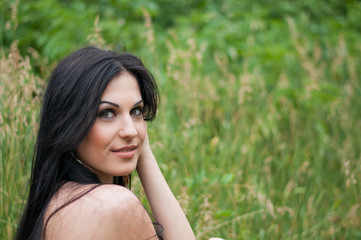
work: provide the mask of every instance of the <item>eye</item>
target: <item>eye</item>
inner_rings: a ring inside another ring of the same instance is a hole
[[[99,118],[106,119],[111,119],[115,117],[116,115],[113,110],[109,109],[101,111],[98,115]]]
[[[135,107],[137,108],[132,109],[130,113],[131,116],[136,116],[134,117],[142,116],[143,114],[143,108],[139,107]]]

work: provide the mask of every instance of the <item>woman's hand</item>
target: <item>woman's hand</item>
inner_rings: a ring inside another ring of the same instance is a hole
[[[164,228],[163,237],[166,240],[170,239],[175,240],[182,240],[184,239],[191,240],[195,239],[192,229],[184,213],[163,176],[155,158],[151,150],[148,137],[148,134],[146,134],[141,153],[137,165],[137,171],[151,208],[156,222],[158,223]]]
[[[137,167],[137,169],[138,173],[141,167],[142,169],[142,167],[146,161],[152,161],[150,160],[155,159],[153,154],[151,150],[151,148],[149,142],[148,133],[146,133],[145,139],[144,139],[142,147],[142,150],[138,160]]]

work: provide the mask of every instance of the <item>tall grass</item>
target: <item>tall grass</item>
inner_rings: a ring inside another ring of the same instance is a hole
[[[145,38],[150,50],[143,57],[147,65],[151,67],[160,87],[161,101],[158,117],[149,127],[152,146],[165,176],[186,212],[198,239],[206,239],[217,236],[226,239],[361,239],[361,202],[360,198],[361,180],[361,141],[359,137],[361,130],[361,116],[360,55],[360,51],[348,52],[347,39],[340,33],[338,42],[317,41],[300,31],[292,18],[287,18],[290,48],[277,76],[260,62],[256,66],[252,59],[245,57],[243,63],[235,69],[227,56],[217,51],[210,56],[206,52],[207,46],[191,38],[184,45],[175,35],[163,45],[158,44],[149,15],[145,12]],[[40,97],[44,87],[44,81],[33,73],[28,57],[21,57],[15,43],[10,49],[2,51],[0,62],[1,119],[1,193],[0,239],[12,239],[23,204],[28,182]],[[138,178],[133,176],[134,189],[146,204]],[[91,37],[92,41],[101,41],[98,30]],[[168,52],[163,56],[156,57],[159,52]]]
[[[30,64],[29,57],[21,57],[15,41],[6,54],[3,50],[0,54],[0,110],[1,108],[0,121],[1,132],[0,139],[0,159],[1,177],[0,200],[1,211],[0,228],[0,239],[13,239],[19,216],[23,207],[26,189],[29,177],[32,154],[36,132],[37,118],[41,94],[44,84],[43,80],[33,74],[32,68]]]

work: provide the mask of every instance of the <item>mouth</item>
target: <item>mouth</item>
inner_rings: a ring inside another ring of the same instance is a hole
[[[110,150],[113,152],[128,152],[136,149],[138,147],[135,145],[127,145],[129,146],[125,146],[117,149]]]
[[[125,146],[121,148],[117,149],[115,149],[111,150],[112,153],[118,157],[123,158],[129,158],[133,157],[136,151],[137,147],[136,145],[128,145],[130,146]]]

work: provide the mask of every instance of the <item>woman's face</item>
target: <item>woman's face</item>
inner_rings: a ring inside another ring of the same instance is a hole
[[[112,183],[114,176],[123,176],[128,175],[135,170],[142,149],[142,145],[146,135],[146,126],[143,117],[143,112],[144,104],[142,99],[137,81],[134,76],[127,72],[122,72],[119,76],[110,81],[103,93],[100,103],[96,120],[93,126],[88,134],[78,147],[77,152],[82,163],[95,173],[103,183]]]

